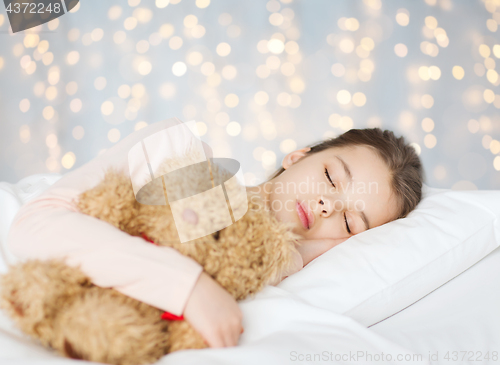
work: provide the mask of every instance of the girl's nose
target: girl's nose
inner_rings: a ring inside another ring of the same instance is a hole
[[[322,197],[320,197],[319,200],[319,208],[320,212],[319,213],[324,216],[327,217],[331,214],[331,209],[328,199],[325,203],[325,199]]]
[[[323,195],[318,197],[317,201],[318,207],[318,213],[324,217],[330,217],[339,207],[342,211],[343,204],[338,194],[336,194],[331,196],[327,196]]]

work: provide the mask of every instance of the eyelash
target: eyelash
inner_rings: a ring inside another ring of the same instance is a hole
[[[332,185],[334,187],[336,187],[334,183],[332,181],[329,175],[327,168],[325,168],[325,175]],[[346,228],[349,234],[351,233],[351,231],[348,224],[347,219],[345,213],[344,215],[344,220],[346,224]]]

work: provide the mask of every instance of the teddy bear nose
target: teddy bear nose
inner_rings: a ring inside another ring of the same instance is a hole
[[[182,216],[183,220],[189,223],[193,224],[197,224],[198,222],[198,217],[197,213],[193,210],[189,208],[187,208],[183,211]]]

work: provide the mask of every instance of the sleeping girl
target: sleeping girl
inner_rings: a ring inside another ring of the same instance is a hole
[[[280,169],[265,183],[247,189],[258,192],[267,203],[267,207],[282,221],[296,222],[295,232],[308,240],[298,247],[303,260],[303,266],[329,249],[356,234],[406,216],[417,206],[422,196],[423,169],[420,160],[413,147],[407,144],[403,137],[397,138],[391,131],[375,129],[352,129],[337,137],[292,152],[285,156]]]
[[[21,207],[12,223],[7,240],[8,248],[20,259],[39,259],[64,258],[67,265],[78,266],[90,277],[95,285],[112,288],[130,297],[176,315],[182,315],[201,335],[210,347],[236,346],[242,330],[242,314],[235,299],[204,271],[198,263],[169,247],[155,247],[140,237],[132,236],[103,221],[97,220],[78,211],[75,201],[80,194],[98,184],[110,166],[128,173],[128,153],[133,146],[152,134],[183,122],[174,117],[136,131],[105,152],[81,167],[65,175],[42,194]],[[247,191],[256,193],[278,220],[293,223],[295,232],[304,237],[298,248],[297,271],[320,255],[358,233],[405,216],[420,202],[423,177],[423,169],[415,150],[391,132],[378,129],[352,129],[338,137],[290,153],[283,159],[282,168],[267,181],[257,186],[247,187]],[[182,150],[187,148],[178,142],[190,139],[189,134],[170,140],[168,144]],[[212,157],[211,149],[204,144],[207,157]]]

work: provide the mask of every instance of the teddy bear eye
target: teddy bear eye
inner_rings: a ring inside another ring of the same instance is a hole
[[[215,240],[219,240],[220,236],[220,231],[218,231],[214,233],[213,236]]]

